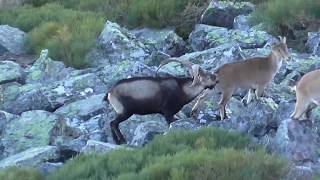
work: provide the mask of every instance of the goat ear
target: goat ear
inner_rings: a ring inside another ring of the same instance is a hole
[[[283,43],[286,44],[286,38],[285,36],[282,40]]]

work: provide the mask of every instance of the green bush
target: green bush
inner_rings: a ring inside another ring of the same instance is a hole
[[[11,167],[0,171],[0,179],[3,180],[43,180],[44,178],[37,170],[29,168],[23,168]]]
[[[139,173],[132,172],[120,175],[117,179],[126,180],[132,179],[147,180],[155,179],[159,180],[176,179],[186,180],[203,179],[226,179],[235,180],[239,179],[254,180],[271,180],[284,178],[287,171],[285,163],[277,158],[266,154],[264,151],[250,152],[242,150],[238,151],[231,149],[224,149],[215,151],[202,149],[190,152],[185,151],[180,152],[173,156],[163,156],[158,158],[154,163],[144,167]]]
[[[160,180],[175,179],[179,180],[208,179],[226,179],[235,180],[239,179],[254,180],[266,180],[283,179],[288,171],[288,164],[282,159],[276,156],[268,154],[259,148],[247,148],[251,146],[248,137],[237,133],[233,133],[217,129],[205,128],[197,131],[187,131],[183,130],[179,131],[171,132],[164,136],[157,136],[153,141],[142,148],[138,149],[121,149],[109,152],[106,154],[98,155],[94,154],[78,156],[68,161],[62,168],[50,173],[47,177],[43,178],[38,172],[31,169],[25,169],[11,168],[0,172],[0,179],[13,180],[17,179],[26,180],[38,180],[43,179],[52,180],[75,179],[84,180],[111,179],[128,180],[135,179],[144,180],[155,179]]]
[[[177,27],[178,31],[182,36],[187,37],[193,26],[204,9],[208,0],[165,0],[161,1],[155,0],[97,0],[90,1],[86,0],[30,0],[30,4],[24,6],[7,8],[0,10],[0,24],[8,24],[29,33],[28,42],[30,53],[38,54],[41,49],[48,48],[53,59],[63,60],[66,65],[79,68],[86,67],[85,56],[94,45],[99,32],[102,30],[105,19],[111,20],[126,26],[133,28],[141,26],[158,27],[173,26]]]
[[[158,136],[150,143],[141,149],[127,150],[123,149],[114,151],[104,155],[94,155],[80,156],[66,163],[64,167],[51,174],[48,178],[49,180],[72,179],[88,179],[92,180],[99,179],[206,179],[210,178],[219,179],[278,179],[282,178],[286,172],[287,166],[283,160],[274,156],[269,155],[263,151],[251,151],[247,150],[249,143],[249,138],[236,133],[227,133],[226,131],[215,129],[203,129],[194,132],[186,131],[179,131],[170,133],[165,136]]]
[[[315,19],[320,17],[320,11],[319,13],[320,5],[320,0],[270,0],[264,3],[258,8],[257,8],[253,14],[252,21],[255,23],[260,23],[262,22],[267,30],[271,32],[277,33],[281,32],[281,28],[285,27],[293,30],[293,26],[299,23],[303,23],[310,22]]]
[[[86,66],[85,60],[85,56],[90,49],[94,46],[97,37],[103,28],[104,19],[102,14],[90,12],[84,12],[68,9],[64,9],[61,5],[55,4],[47,4],[37,8],[30,6],[17,7],[8,9],[0,12],[0,24],[9,24],[20,28],[25,31],[29,32],[27,43],[29,45],[30,53],[37,54],[43,49],[49,49],[50,55],[53,59],[63,60],[67,66],[72,66],[76,68],[80,68]]]

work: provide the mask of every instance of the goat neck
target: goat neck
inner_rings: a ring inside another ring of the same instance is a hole
[[[276,73],[280,68],[281,68],[282,64],[283,57],[282,56],[279,52],[273,51],[272,51],[268,57],[268,61],[269,61],[272,68]]]

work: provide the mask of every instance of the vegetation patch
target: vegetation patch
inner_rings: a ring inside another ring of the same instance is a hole
[[[50,55],[54,60],[62,60],[68,66],[79,68],[86,67],[85,55],[94,47],[97,36],[102,31],[103,25],[107,19],[127,27],[132,28],[143,26],[155,28],[160,28],[170,26],[176,27],[179,34],[187,38],[193,27],[199,18],[202,12],[207,6],[209,0],[164,0],[162,1],[154,0],[67,0],[27,0],[28,5],[13,7],[7,7],[0,10],[0,24],[8,24],[14,27],[18,27],[29,34],[29,36],[27,44],[29,48],[29,53],[38,54],[41,50],[45,48],[49,49]]]
[[[188,131],[184,130],[171,132],[164,136],[157,136],[153,141],[142,148],[129,150],[125,149],[121,149],[100,155],[95,154],[87,155],[81,155],[67,162],[63,167],[48,175],[45,179],[51,180],[74,179],[92,180],[101,179],[164,179],[188,179],[250,179],[254,180],[259,179],[280,179],[284,178],[288,170],[288,165],[286,161],[276,156],[269,154],[257,147],[252,146],[248,137],[235,133],[228,132],[224,130],[208,128],[204,128],[196,131]],[[16,171],[18,176],[21,169],[8,169],[7,171]],[[34,173],[33,169],[30,173]]]
[[[0,171],[0,179],[3,180],[43,180],[44,178],[42,174],[38,171],[35,169],[29,168],[25,168],[11,167],[4,170]]]
[[[270,32],[279,33],[284,32],[286,28],[291,29],[295,29],[299,26],[304,26],[320,18],[320,10],[319,12],[320,5],[320,1],[316,0],[268,0],[263,3],[257,8],[253,14],[252,19],[253,23],[263,23],[264,27]]]
[[[84,12],[68,9],[64,9],[64,7],[58,4],[47,4],[40,7],[34,7],[29,5],[4,9],[0,13],[0,24],[8,24],[12,26],[18,27],[27,32],[28,32],[28,38],[27,42],[29,49],[29,53],[38,54],[41,50],[46,48],[49,49],[50,56],[55,59],[64,61],[67,66],[72,66],[78,68],[85,67],[85,56],[90,49],[94,46],[96,39],[103,27],[104,23],[104,19],[102,14],[90,12]]]

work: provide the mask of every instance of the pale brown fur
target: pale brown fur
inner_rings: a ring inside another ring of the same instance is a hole
[[[216,87],[223,94],[219,103],[219,107],[221,119],[224,119],[226,116],[225,107],[227,103],[230,99],[234,91],[238,88],[250,89],[249,90],[247,102],[248,104],[252,100],[253,92],[254,90],[256,98],[258,98],[262,95],[265,88],[268,83],[272,81],[275,75],[278,71],[282,64],[282,60],[288,58],[288,51],[285,38],[280,38],[280,43],[272,47],[271,53],[266,57],[258,57],[247,59],[248,60],[223,65],[217,69],[215,73],[219,81]],[[207,89],[198,99],[192,110],[191,114],[194,115],[196,112],[199,106],[206,98],[208,96],[213,93],[213,90]]]
[[[310,72],[304,75],[298,83],[296,87],[296,99],[297,99],[294,112],[292,113],[291,118],[298,120],[304,113],[306,114],[306,118],[308,119],[310,115],[311,110],[316,107],[320,105],[320,69],[318,69]]]

